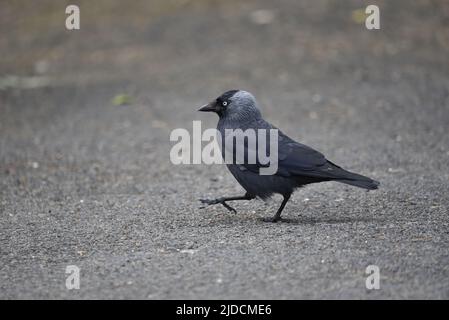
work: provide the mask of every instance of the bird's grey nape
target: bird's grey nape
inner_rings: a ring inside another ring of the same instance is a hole
[[[246,91],[242,90],[238,90],[229,99],[231,102],[227,109],[223,114],[223,118],[227,121],[238,121],[255,120],[261,118],[261,113],[259,109],[258,104],[254,96],[250,93]]]

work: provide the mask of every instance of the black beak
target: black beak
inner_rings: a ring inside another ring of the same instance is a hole
[[[217,106],[215,102],[211,102],[201,107],[198,111],[205,112],[216,112],[218,111]]]

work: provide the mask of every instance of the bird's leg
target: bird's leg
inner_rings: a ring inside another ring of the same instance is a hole
[[[264,221],[269,222],[277,222],[281,220],[281,214],[286,204],[289,200],[291,195],[284,195],[284,198],[281,204],[281,205],[274,216],[271,218],[267,218],[263,219]]]
[[[198,199],[203,203],[209,205],[221,204],[230,211],[236,213],[236,210],[227,204],[226,201],[243,200],[251,200],[255,198],[256,197],[247,193],[243,196],[227,197],[223,197],[215,199]],[[203,208],[205,207],[200,207]]]

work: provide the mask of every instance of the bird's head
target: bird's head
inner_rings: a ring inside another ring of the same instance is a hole
[[[261,117],[261,114],[257,106],[257,103],[254,97],[251,93],[241,90],[231,90],[224,93],[220,96],[211,102],[201,107],[198,111],[207,112],[214,112],[218,114],[220,118],[229,119],[239,120],[256,119]]]

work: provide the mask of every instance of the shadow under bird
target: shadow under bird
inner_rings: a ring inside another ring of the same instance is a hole
[[[250,129],[257,131],[261,129],[269,130],[274,129],[278,130],[277,171],[272,175],[260,175],[260,169],[265,166],[259,161],[252,163],[245,162],[241,163],[227,163],[227,167],[246,192],[245,196],[223,197],[215,199],[199,199],[203,203],[209,205],[221,204],[231,211],[236,212],[227,202],[237,200],[251,200],[257,197],[265,199],[274,194],[280,194],[284,197],[282,203],[273,217],[263,220],[274,222],[281,220],[281,214],[292,193],[298,188],[308,184],[329,181],[335,181],[370,190],[378,188],[379,182],[366,177],[346,170],[326,159],[323,154],[303,144],[294,141],[275,127],[263,119],[254,96],[250,93],[242,90],[232,90],[224,93],[213,101],[198,110],[204,112],[215,112],[219,117],[217,128],[222,137],[222,144],[225,140],[226,133],[232,130],[240,129],[244,131]],[[245,142],[243,148],[250,153],[248,144]],[[224,158],[223,145],[222,147],[222,155]]]

